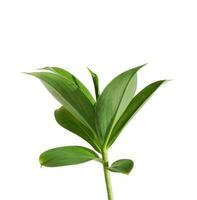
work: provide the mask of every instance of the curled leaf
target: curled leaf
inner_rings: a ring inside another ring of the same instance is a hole
[[[96,74],[88,68],[89,71],[92,77],[93,82],[94,84],[94,86],[96,98],[97,100],[100,94],[99,89],[99,80],[97,74]]]

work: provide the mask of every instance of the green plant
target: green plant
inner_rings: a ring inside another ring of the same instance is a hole
[[[112,200],[113,198],[112,189],[110,179],[110,172],[117,172],[125,174],[129,174],[134,165],[133,161],[129,159],[121,159],[116,161],[109,165],[108,156],[108,150],[115,141],[126,124],[157,89],[166,80],[160,80],[152,83],[144,88],[136,95],[135,95],[137,84],[137,72],[145,65],[143,65],[124,72],[117,76],[109,83],[101,94],[99,92],[99,82],[98,77],[93,71],[89,70],[93,80],[95,91],[96,101],[87,88],[74,75],[63,69],[55,67],[48,67],[42,68],[40,72],[27,73],[40,79],[49,92],[61,103],[61,107],[54,112],[55,118],[58,124],[84,139],[93,147],[95,151],[85,147],[77,146],[68,146],[51,149],[41,154],[39,159],[41,166],[54,167],[78,164],[92,160],[100,162],[103,166],[104,174],[108,196],[108,200]]]

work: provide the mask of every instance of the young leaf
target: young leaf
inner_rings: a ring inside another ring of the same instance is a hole
[[[99,91],[99,80],[97,74],[96,74],[88,68],[89,71],[92,77],[93,82],[94,84],[94,86],[96,98],[97,100],[100,94]]]
[[[83,163],[92,160],[98,160],[99,158],[99,157],[95,152],[90,149],[84,147],[78,146],[66,146],[64,147],[60,147],[52,149],[49,150],[42,153],[39,158],[40,163],[42,166],[51,167],[65,166],[69,165],[73,165]]]
[[[84,84],[72,74],[64,69],[57,67],[43,67],[45,68],[40,68],[42,69],[50,71],[62,76],[63,77],[69,80],[77,86],[84,94],[90,101],[92,104],[93,106],[95,103],[95,101],[91,94]]]
[[[94,118],[95,112],[94,107],[86,96],[81,91],[78,87],[69,80],[64,78],[61,76],[53,73],[47,72],[35,72],[31,73],[27,73],[34,76],[40,79],[45,86],[52,95],[74,116],[82,122],[87,126],[94,131],[95,131],[95,125]]]
[[[74,133],[79,136],[85,140],[91,145],[93,146],[93,148],[99,152],[100,152],[100,147],[98,139],[97,140],[97,135],[93,132],[84,124],[76,118],[66,109],[63,107],[58,108],[60,109],[55,110],[54,114],[57,122],[59,124],[66,129]]]
[[[101,140],[102,139],[104,143],[106,143],[109,137],[112,128],[124,111],[135,94],[137,82],[137,78],[136,74],[138,70],[144,66],[144,65],[137,67],[124,72],[112,80],[106,87],[98,99],[96,106],[96,125],[98,132],[101,136]]]
[[[113,129],[108,142],[107,147],[110,147],[116,139],[120,133],[123,128],[126,124],[142,106],[149,98],[159,87],[161,85],[165,82],[167,81],[165,80],[162,80],[152,83],[139,92],[131,101],[125,111],[121,116],[115,125]]]
[[[111,167],[108,168],[109,170],[113,172],[122,173],[128,175],[132,169],[134,165],[133,161],[128,159],[120,159],[122,160],[118,160],[113,163],[112,163]]]

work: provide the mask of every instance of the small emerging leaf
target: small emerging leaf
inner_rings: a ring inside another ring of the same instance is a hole
[[[113,163],[112,163],[111,167],[108,168],[109,170],[113,172],[122,173],[128,175],[132,169],[134,165],[133,161],[128,159],[120,159],[122,160],[118,160]]]
[[[69,165],[73,165],[83,163],[92,160],[98,160],[99,158],[99,157],[95,152],[90,149],[84,147],[78,146],[66,146],[64,147],[60,147],[52,149],[49,150],[42,153],[39,158],[40,163],[42,166],[51,167],[65,166]]]
[[[93,82],[94,84],[94,86],[96,98],[97,100],[100,94],[99,89],[99,80],[97,74],[96,74],[88,68],[89,71],[92,77]]]

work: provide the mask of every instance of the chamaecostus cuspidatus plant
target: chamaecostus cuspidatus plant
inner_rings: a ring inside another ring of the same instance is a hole
[[[115,77],[105,88],[101,94],[99,90],[99,80],[97,75],[89,69],[89,71],[93,81],[95,92],[95,99],[83,83],[77,78],[69,72],[63,69],[56,67],[45,67],[40,72],[27,73],[40,79],[46,88],[56,99],[62,105],[54,113],[57,123],[66,129],[77,135],[89,143],[93,149],[80,146],[66,146],[54,148],[46,151],[41,154],[39,158],[40,164],[47,167],[54,167],[72,165],[83,163],[92,160],[94,160],[103,165],[103,168],[106,185],[108,200],[113,200],[112,188],[110,178],[110,172],[115,172],[127,174],[131,171],[134,165],[133,161],[129,159],[121,159],[109,164],[108,155],[108,151],[112,144],[114,143],[124,127],[127,123],[136,113],[149,98],[166,80],[160,80],[152,83],[136,94],[137,78],[137,72],[145,65],[142,65],[128,70]]]

